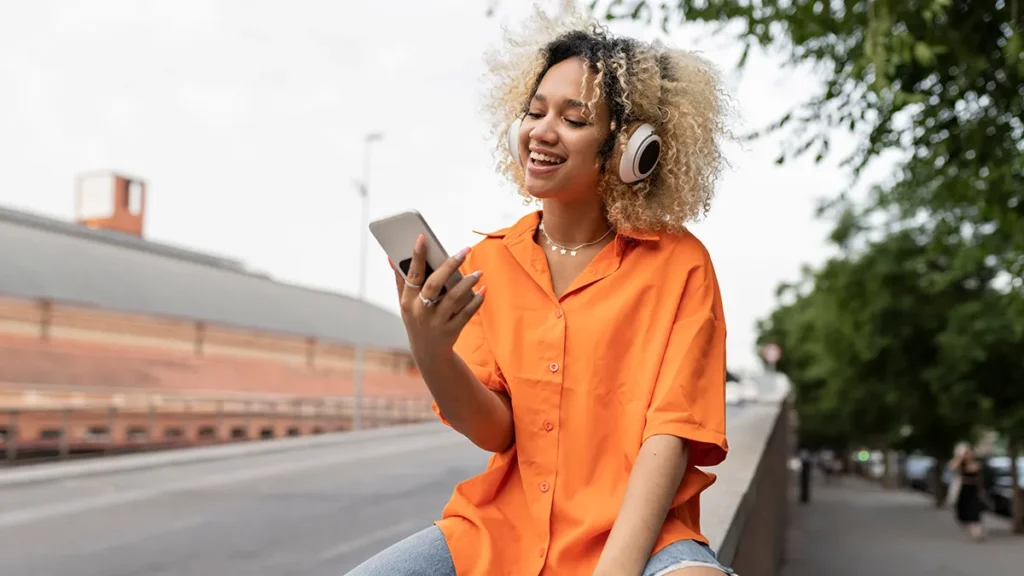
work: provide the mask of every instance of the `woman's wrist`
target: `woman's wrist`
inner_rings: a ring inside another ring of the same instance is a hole
[[[487,387],[452,348],[435,350],[423,355],[422,363],[418,365],[422,376],[441,413],[453,428],[469,438],[475,445],[492,452],[500,452],[507,448],[514,439],[514,429],[510,404],[507,397],[503,400],[498,393]]]
[[[413,345],[411,350],[413,358],[418,370],[423,374],[432,371],[443,371],[453,365],[457,356],[454,350],[451,346],[425,346],[427,347]]]

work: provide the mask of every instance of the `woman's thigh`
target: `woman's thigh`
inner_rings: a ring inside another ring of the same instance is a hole
[[[713,550],[705,544],[692,540],[682,540],[673,543],[662,549],[649,560],[642,576],[664,576],[685,568],[701,567],[717,569],[724,575],[736,576],[735,572],[720,564]]]
[[[348,573],[347,576],[456,576],[454,564],[442,532],[435,526],[431,526],[389,547],[366,561]],[[710,547],[692,540],[682,540],[665,547],[651,558],[644,569],[643,576],[664,576],[680,569],[692,567],[713,567],[728,576],[738,576],[731,569],[721,565]]]
[[[455,568],[443,534],[435,524],[389,547],[366,561],[348,573],[347,576],[456,576]]]

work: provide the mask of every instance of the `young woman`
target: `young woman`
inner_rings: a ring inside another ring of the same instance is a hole
[[[950,469],[954,471],[959,481],[959,488],[955,501],[955,510],[957,522],[968,529],[970,535],[975,541],[983,539],[984,535],[982,520],[983,513],[986,509],[986,495],[984,481],[984,467],[982,463],[976,456],[972,447],[965,444],[959,452],[950,463]]]
[[[493,61],[495,122],[502,168],[528,199],[538,200],[543,207],[505,229],[491,232],[426,278],[422,238],[414,248],[414,259],[406,277],[395,276],[412,351],[442,419],[477,445],[494,453],[485,471],[458,485],[437,524],[387,549],[351,572],[353,576],[527,576],[532,575],[719,576],[733,572],[719,563],[700,530],[700,495],[715,479],[696,467],[719,464],[726,456],[724,385],[726,330],[718,284],[707,250],[683,225],[707,209],[720,166],[725,104],[718,80],[707,63],[690,54],[611,35],[594,24],[535,17],[541,31],[507,43],[508,49]],[[465,277],[458,287],[441,296],[440,288],[457,267]]]

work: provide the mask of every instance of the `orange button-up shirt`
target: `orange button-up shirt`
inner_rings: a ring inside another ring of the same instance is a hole
[[[533,239],[541,214],[534,212],[510,228],[489,234],[473,248],[462,271],[482,270],[488,299],[461,334],[455,350],[486,386],[511,396],[516,442],[507,451],[493,455],[483,473],[459,484],[437,524],[444,533],[459,576],[590,575],[595,567],[623,500],[629,474],[643,442],[652,435],[668,434],[689,440],[688,465],[653,551],[684,538],[707,542],[701,533],[699,495],[716,477],[695,467],[720,464],[728,449],[725,434],[725,327],[719,288],[706,248],[692,234],[619,236],[599,253],[559,299],[554,295],[545,254]]]

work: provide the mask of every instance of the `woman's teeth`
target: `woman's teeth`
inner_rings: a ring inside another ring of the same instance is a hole
[[[546,155],[536,152],[530,152],[530,158],[534,160],[552,164],[559,164],[563,163],[566,159]]]

